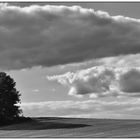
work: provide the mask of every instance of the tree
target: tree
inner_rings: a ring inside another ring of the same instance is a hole
[[[8,75],[4,72],[0,72],[0,120],[4,120],[8,121],[9,120],[13,120],[15,118],[19,117],[22,112],[22,111],[17,104],[18,103],[20,102],[20,98],[19,98],[20,96],[19,91],[16,90],[15,85],[16,87],[16,82],[14,82],[14,80]]]

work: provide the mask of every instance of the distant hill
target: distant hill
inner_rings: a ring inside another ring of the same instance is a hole
[[[0,137],[3,138],[11,138],[15,137],[22,138],[26,138],[30,137],[35,138],[39,138],[43,137],[48,138],[54,137],[53,138],[57,137],[64,138],[62,137],[71,138],[77,137],[78,138],[84,137],[87,138],[93,138],[97,137],[102,138],[113,138],[117,137],[124,138],[132,137],[130,138],[139,137],[140,139],[140,120],[126,120],[106,119],[95,119],[75,118],[69,118],[49,117],[43,118],[33,118],[27,121],[23,122],[0,127]]]

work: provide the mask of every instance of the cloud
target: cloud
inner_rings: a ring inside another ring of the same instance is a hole
[[[140,70],[134,69],[132,69],[130,70],[124,74],[120,77],[120,82],[119,80],[121,89],[123,92],[134,93],[140,93]]]
[[[84,77],[80,79],[80,78],[74,81],[73,86],[70,90],[69,94],[72,95],[79,94],[83,95],[91,93],[93,93],[92,98],[94,94],[94,97],[96,97],[95,94],[98,93],[98,97],[100,94],[102,97],[102,93],[106,93],[106,92],[110,91],[110,87],[111,83],[115,80],[115,77],[113,72],[109,70],[106,70],[102,72],[96,75],[96,73],[94,76],[94,71],[93,71]],[[72,88],[76,89],[72,91]]]
[[[39,89],[36,89],[32,90],[32,92],[38,93],[39,91]]]
[[[47,79],[50,80],[56,80],[63,85],[68,86],[69,88],[69,95],[73,95],[76,96],[90,94],[90,97],[94,97],[95,98],[101,96],[107,96],[111,94],[111,95],[115,96],[117,92],[118,88],[114,86],[117,86],[116,82],[117,82],[116,76],[113,69],[109,68],[105,68],[105,67],[100,66],[98,67],[94,67],[82,70],[80,70],[74,73],[70,72],[72,73],[69,72],[62,75],[54,76],[47,76]]]
[[[80,96],[80,97],[84,95],[90,95],[88,96],[92,98],[107,97],[117,97],[124,96],[139,97],[140,95],[140,67],[135,68],[131,67],[111,67],[99,66],[95,66],[97,67],[92,67],[87,69],[76,71],[78,72],[68,72],[62,75],[51,76],[47,76],[47,79],[56,81],[61,84],[68,87],[69,89],[69,95]]]
[[[124,67],[122,68],[130,67],[134,68],[136,67],[140,67],[140,62],[139,64],[140,60],[140,54],[131,54],[127,55],[122,55],[114,57],[107,57],[95,60],[93,62],[91,60],[90,64],[92,62],[93,64],[93,66],[96,61],[96,64],[105,66],[110,67]]]
[[[67,100],[65,101],[53,101],[39,102],[27,103],[23,103],[21,104],[21,108],[22,108],[25,115],[27,114],[28,115],[36,116],[40,114],[42,115],[40,116],[53,116],[53,115],[57,116],[61,116],[71,114],[76,114],[82,112],[86,112],[90,109],[88,109],[90,102],[93,102],[91,101],[77,101]],[[37,111],[34,111],[35,110]]]
[[[33,5],[25,7],[14,6],[6,4],[1,4],[0,7],[0,43],[1,41],[0,50],[0,68],[8,70],[17,69],[28,68],[36,66],[50,66],[66,64],[70,63],[81,62],[89,60],[96,58],[101,58],[105,57],[139,53],[140,49],[139,47],[140,43],[139,39],[140,37],[140,20],[132,18],[121,16],[110,16],[107,12],[99,11],[95,11],[92,9],[87,9],[77,6],[67,7],[69,6],[55,6],[47,5],[41,6],[37,5]]]
[[[22,103],[21,105],[21,109],[22,107],[25,117],[26,115],[31,116],[39,116],[40,113],[42,117],[43,116],[53,116],[80,117],[87,117],[94,118],[92,117],[103,118],[132,118],[130,119],[138,118],[140,114],[139,112],[140,108],[139,106],[140,104],[139,99],[135,99],[121,98],[122,99],[112,100],[108,100],[110,101],[104,100],[94,100],[74,101],[70,100],[62,101],[51,101],[41,102],[35,103],[37,102],[29,103]]]

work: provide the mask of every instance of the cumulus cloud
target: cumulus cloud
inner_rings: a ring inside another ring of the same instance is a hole
[[[119,68],[112,67],[96,66],[98,67],[87,68],[89,69],[80,70],[74,73],[70,73],[70,72],[63,74],[65,75],[48,76],[46,77],[50,80],[55,80],[64,85],[69,87],[69,95],[72,95],[77,96],[81,95],[80,97],[83,95],[88,95],[92,98],[103,97],[107,97],[114,96],[112,97],[129,96],[136,97],[140,96],[140,69],[139,67],[135,68],[129,67],[122,67],[124,68],[119,67]]]
[[[140,70],[134,69],[129,70],[127,73],[126,73],[120,76],[120,87],[123,92],[134,93],[140,93]]]
[[[116,56],[122,54],[134,54],[140,52],[140,40],[139,42],[140,34],[140,20],[122,16],[110,16],[109,13],[101,11],[95,11],[92,9],[87,9],[77,6],[67,7],[69,6],[55,6],[47,5],[41,6],[37,5],[33,5],[26,7],[22,7],[5,4],[1,4],[0,7],[0,43],[1,41],[0,50],[0,68],[5,69],[16,69],[27,68],[35,66],[51,66],[70,63],[87,61],[95,58],[99,58],[112,56]]]
[[[50,116],[77,117],[89,117],[94,118],[92,117],[103,118],[134,118],[138,118],[140,114],[140,103],[139,99],[135,99],[129,98],[131,99],[125,98],[121,98],[123,99],[111,100],[110,101],[104,100],[94,100],[74,101],[70,100],[62,101],[51,101],[41,102],[35,103],[37,102],[29,103],[23,103],[22,102],[21,107],[23,110],[26,117],[26,115],[31,116],[39,116],[40,113],[42,117],[43,116]]]

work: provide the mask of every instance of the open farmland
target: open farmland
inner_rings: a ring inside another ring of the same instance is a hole
[[[20,137],[26,138],[30,137],[35,138],[45,137],[47,138],[54,137],[52,138],[59,137],[65,137],[69,138],[78,137],[83,137],[90,138],[95,137],[106,138],[111,137],[109,138],[122,137],[126,138],[131,137],[140,137],[140,120],[123,120],[103,119],[93,119],[65,118],[58,118],[51,117],[47,118],[32,118],[32,120],[24,123],[14,124],[15,125],[1,126],[0,129],[0,137],[2,138],[6,137],[7,138],[15,137],[22,138]]]

